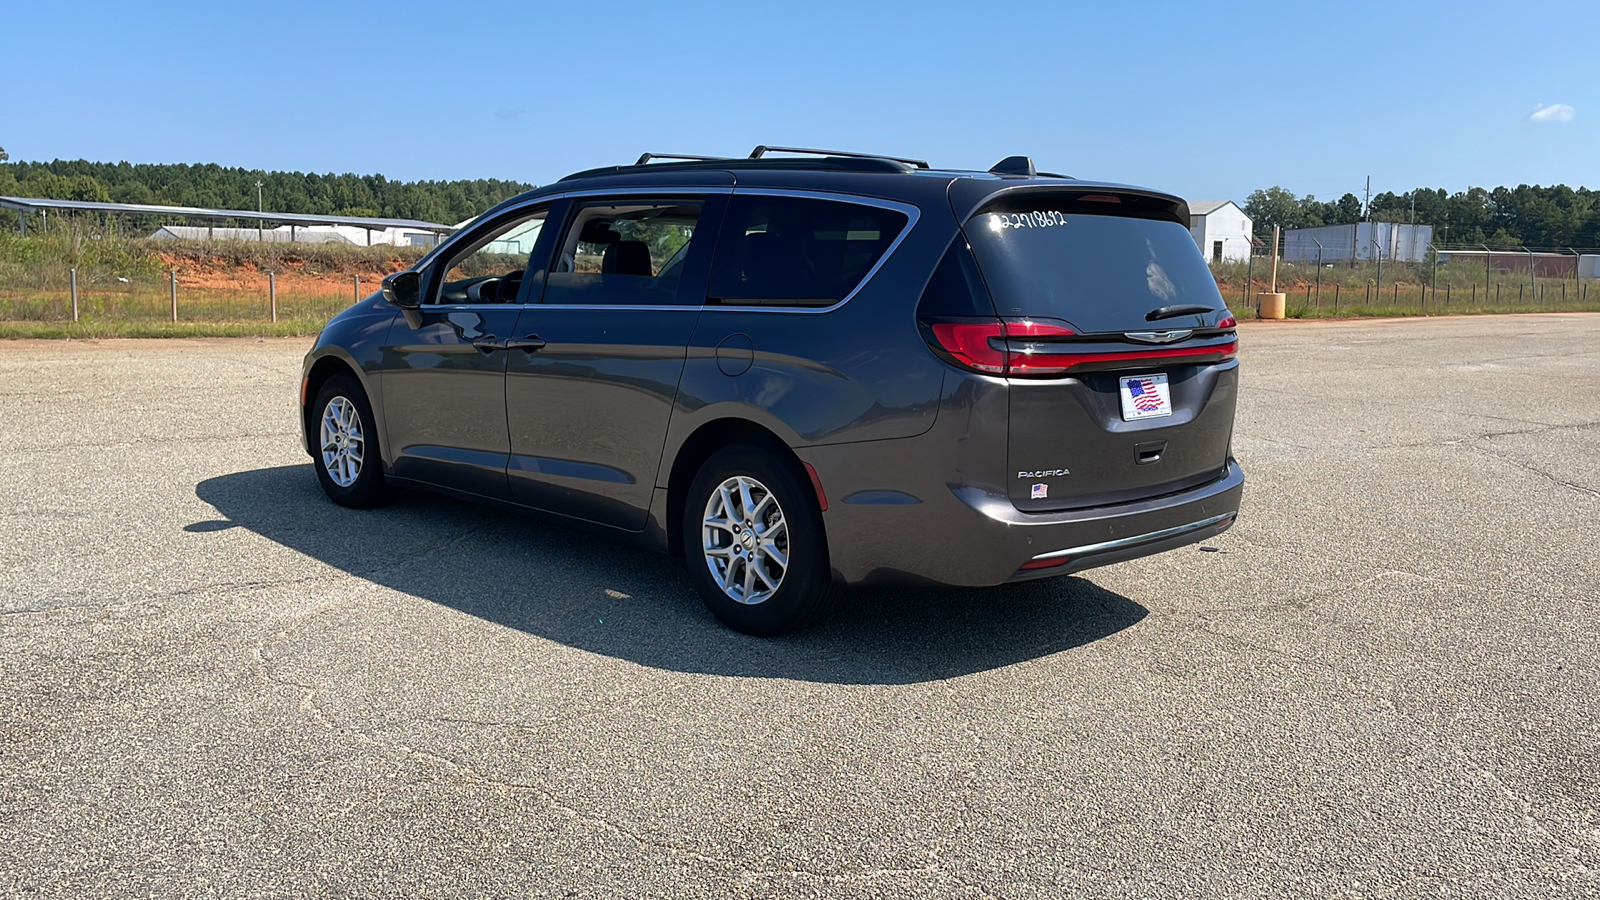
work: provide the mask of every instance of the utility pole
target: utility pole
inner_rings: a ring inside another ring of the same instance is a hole
[[[262,194],[263,182],[258,179],[255,183],[258,193],[258,213],[264,212],[264,208],[262,200]],[[263,224],[262,220],[258,218],[258,243],[263,242]]]
[[[1370,183],[1371,179],[1369,174],[1366,179],[1366,183],[1364,205],[1365,218],[1367,222],[1371,223],[1370,198]]]

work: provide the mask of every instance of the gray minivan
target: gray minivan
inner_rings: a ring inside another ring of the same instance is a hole
[[[732,629],[764,636],[792,631],[815,619],[846,584],[987,585],[1071,573],[1200,541],[1230,527],[1239,509],[1244,477],[1230,454],[1238,375],[1236,326],[1189,232],[1185,201],[1156,191],[1038,173],[1028,159],[1014,156],[987,172],[932,169],[923,161],[846,153],[759,147],[749,158],[660,157],[579,173],[496,206],[328,324],[305,359],[301,424],[321,485],[336,503],[373,507],[391,486],[414,486],[550,517],[683,556],[709,610]]]

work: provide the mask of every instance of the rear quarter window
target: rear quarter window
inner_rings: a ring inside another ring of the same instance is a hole
[[[708,304],[813,307],[830,306],[849,296],[873,269],[907,225],[908,216],[893,210],[835,200],[736,194],[731,199],[718,241],[708,288]]]

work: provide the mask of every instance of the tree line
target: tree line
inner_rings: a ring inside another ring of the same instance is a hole
[[[1451,194],[1443,189],[1419,189],[1402,193],[1384,192],[1372,198],[1368,211],[1352,192],[1334,201],[1320,201],[1310,194],[1300,198],[1280,186],[1252,192],[1243,205],[1257,235],[1269,235],[1274,224],[1286,229],[1350,224],[1365,220],[1369,211],[1371,220],[1434,226],[1434,243],[1441,247],[1475,247],[1483,243],[1494,248],[1589,249],[1600,247],[1600,191],[1556,185],[1548,187],[1523,185],[1515,187],[1473,188]]]
[[[257,181],[262,182],[260,201],[266,211],[294,213],[414,219],[451,225],[475,216],[499,202],[533,187],[529,184],[495,179],[396,182],[379,175],[331,174],[265,171],[206,164],[140,164],[58,160],[50,162],[0,162],[0,195],[39,198],[253,210],[257,208]]]

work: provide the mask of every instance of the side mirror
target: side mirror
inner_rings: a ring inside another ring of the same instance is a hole
[[[421,303],[421,274],[416,271],[403,271],[385,276],[382,282],[381,293],[387,301],[403,309],[418,309]]]

